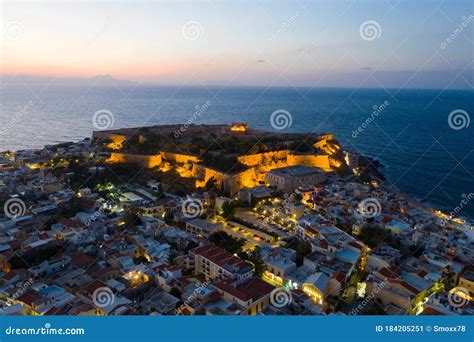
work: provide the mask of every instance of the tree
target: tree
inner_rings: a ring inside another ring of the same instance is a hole
[[[244,244],[245,241],[242,239],[236,239],[232,237],[228,234],[224,232],[215,232],[209,236],[209,241],[222,248],[233,254],[238,253]]]
[[[80,198],[79,198],[75,196],[69,199],[63,209],[61,213],[62,217],[70,217],[76,215],[81,209],[81,203]]]
[[[139,219],[138,214],[138,210],[135,206],[131,206],[126,209],[126,212],[123,218],[124,226],[127,227],[134,226],[136,222],[138,222]]]
[[[312,248],[311,244],[307,241],[303,240],[299,240],[296,249],[296,264],[297,266],[301,266],[303,264],[305,256],[311,253],[312,249]]]
[[[262,275],[266,268],[266,266],[262,258],[261,253],[260,247],[256,246],[251,252],[248,259],[254,266],[254,276],[260,277]]]
[[[169,293],[175,297],[179,299],[181,299],[182,292],[181,294],[181,292],[178,288],[174,287],[170,290],[170,292]]]
[[[236,208],[236,206],[235,202],[231,201],[229,201],[223,203],[222,208],[223,213],[222,214],[223,217],[228,218],[233,216]]]
[[[186,249],[186,253],[190,250],[194,248],[199,246],[196,242],[192,241],[191,241],[187,244]]]

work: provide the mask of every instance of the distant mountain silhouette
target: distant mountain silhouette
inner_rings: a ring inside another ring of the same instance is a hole
[[[0,80],[5,85],[45,85],[52,84],[56,85],[85,86],[133,86],[138,84],[138,82],[127,80],[116,79],[110,75],[99,75],[87,78],[75,77],[42,76],[23,74],[0,74]]]
[[[356,71],[350,72],[330,72],[321,77],[321,74],[307,73],[296,75],[291,81],[296,86],[309,87],[362,88],[374,88],[397,89],[403,88],[412,89],[473,89],[474,79],[474,70],[470,69],[464,70],[426,70],[414,71],[410,70],[398,71],[373,70],[369,65]],[[0,84],[5,86],[26,85],[86,86],[102,87],[133,87],[140,84],[162,86],[183,86],[182,81],[180,77],[170,79],[160,78],[159,82],[152,79],[142,82],[118,79],[107,74],[90,77],[64,77],[42,76],[23,74],[0,74]],[[247,79],[229,83],[232,86],[267,86],[274,76],[268,79],[263,77],[258,81]],[[186,85],[195,86],[200,86],[204,83],[210,86],[222,86],[226,81],[218,77],[206,82],[201,81],[197,82],[186,81]]]

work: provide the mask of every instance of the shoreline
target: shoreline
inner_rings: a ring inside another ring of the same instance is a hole
[[[401,196],[405,197],[430,210],[435,211],[451,213],[455,209],[451,209],[446,206],[436,205],[436,203],[420,198],[409,191],[403,191],[393,186],[385,173],[379,169],[385,169],[388,164],[380,157],[374,157],[370,155],[366,155],[346,149],[349,151],[356,154],[361,158],[368,160],[374,167],[370,172],[375,172],[375,176],[379,177],[384,186]],[[36,148],[30,148],[15,150],[0,151],[1,156],[2,155],[8,152],[12,153],[25,152],[38,152],[48,147],[57,147],[66,144],[75,144],[83,141],[94,140],[93,136],[94,132],[107,132],[107,130],[102,131],[92,131],[90,137],[83,137],[82,139],[74,141],[66,141],[49,144]],[[112,130],[111,131],[135,130],[157,126],[181,126],[184,124],[172,124],[170,125],[162,125],[125,127]],[[457,217],[463,220],[469,225],[474,226],[474,217],[463,215],[458,215]],[[276,133],[270,131],[260,130],[255,130],[265,133]],[[309,134],[306,132],[295,132],[295,134]],[[227,125],[227,123],[217,124],[218,125]]]

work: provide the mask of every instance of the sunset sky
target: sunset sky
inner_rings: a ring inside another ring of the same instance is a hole
[[[397,1],[393,0],[363,1],[270,1],[262,2],[213,0],[189,2],[155,1],[77,1],[73,4],[60,1],[6,1],[2,6],[2,20],[1,71],[5,74],[18,74],[88,77],[107,73],[116,78],[166,84],[184,84],[313,85],[318,82],[322,85],[345,86],[357,81],[361,75],[376,72],[382,84],[398,78],[401,84],[411,72],[420,82],[429,84],[438,75],[451,75],[453,79],[461,72],[472,73],[474,28],[474,1],[449,0],[449,6],[440,1]],[[360,36],[360,25],[368,21],[374,21],[380,26],[379,37],[368,41]],[[465,27],[442,49],[441,44],[465,22]]]

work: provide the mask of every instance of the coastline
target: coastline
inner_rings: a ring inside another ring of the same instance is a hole
[[[450,213],[453,209],[446,207],[448,206],[443,207],[425,199],[419,197],[407,191],[403,191],[392,185],[387,177],[381,169],[385,168],[390,165],[382,159],[384,157],[376,157],[369,155],[364,155],[358,152],[350,151],[356,154],[362,159],[367,161],[371,165],[370,169],[370,173],[379,178],[383,185],[399,195],[405,197],[409,200],[414,201],[419,205],[429,210]],[[18,150],[0,151],[2,155],[7,152],[11,152],[15,153],[20,152],[38,152],[50,147],[57,147],[63,145],[79,143],[79,142],[93,140],[93,131],[89,137],[85,137],[79,140],[57,142],[45,145],[41,147],[35,148],[20,149]],[[472,217],[460,214],[458,217],[464,220],[471,225],[474,226],[474,217]],[[117,131],[142,129],[148,127],[161,126],[159,125],[153,125],[155,126],[135,127],[129,127],[116,129]],[[275,133],[270,131],[262,130],[262,132],[271,133]],[[297,134],[309,134],[304,132],[297,132]],[[175,124],[178,127],[183,125],[181,124]],[[222,125],[226,125],[226,123],[222,123]]]

